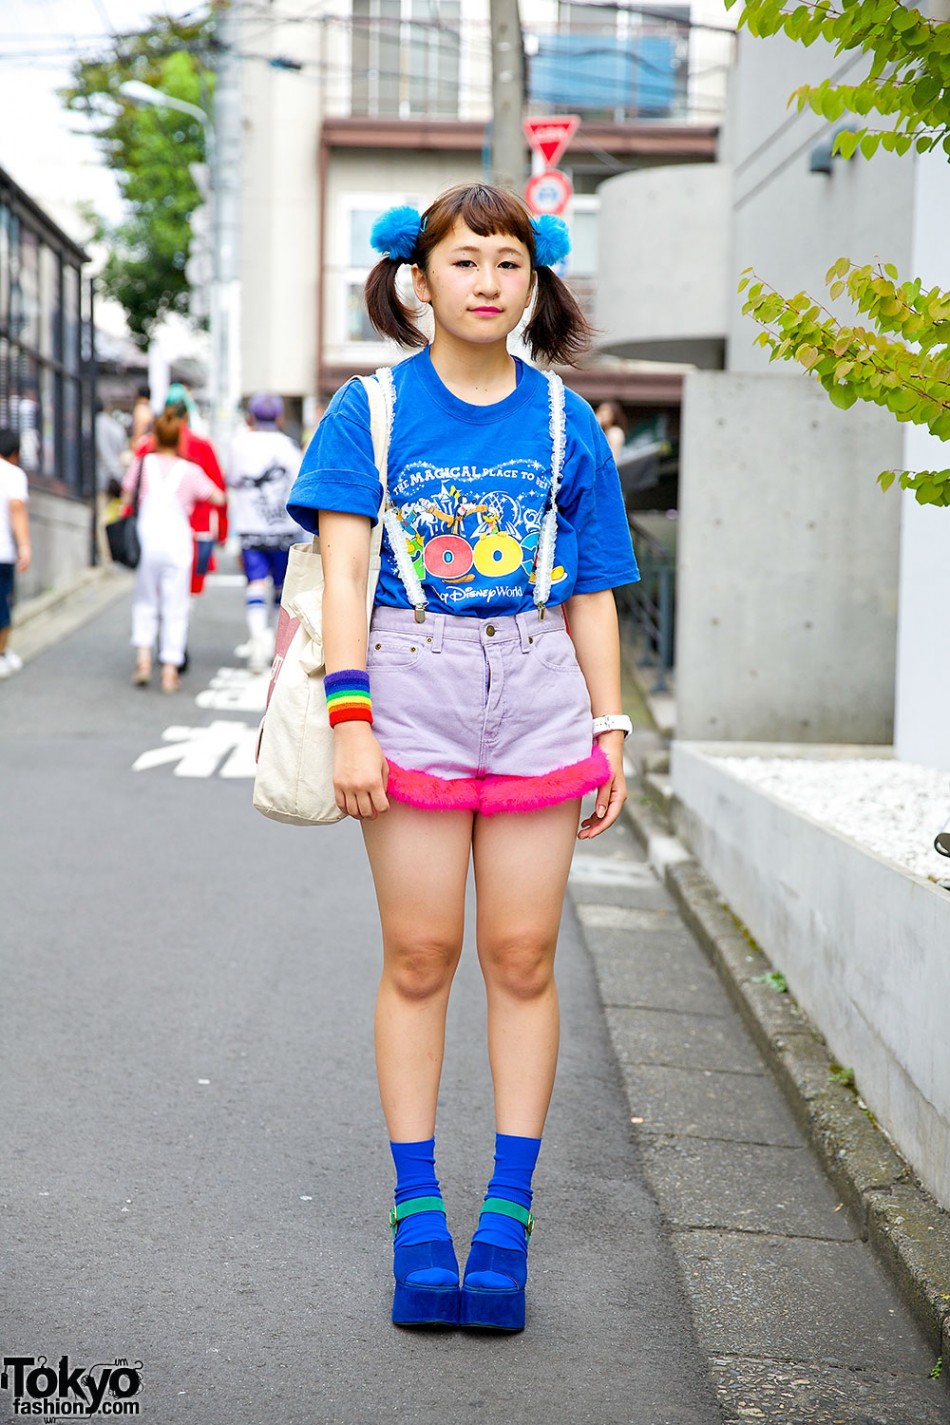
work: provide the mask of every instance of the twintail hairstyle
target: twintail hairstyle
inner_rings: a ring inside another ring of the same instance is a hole
[[[591,327],[566,284],[549,267],[535,267],[535,234],[529,210],[516,194],[487,184],[456,185],[438,197],[423,215],[412,261],[425,272],[431,253],[460,220],[481,237],[499,234],[513,237],[526,246],[537,278],[534,305],[523,335],[534,359],[542,358],[550,364],[574,364],[589,348],[592,336]],[[384,256],[370,272],[364,291],[367,310],[372,325],[381,334],[408,348],[427,346],[427,339],[416,323],[416,307],[410,308],[400,298],[396,285],[397,272],[405,259]]]

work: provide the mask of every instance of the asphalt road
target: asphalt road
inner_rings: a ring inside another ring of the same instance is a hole
[[[667,1238],[633,1150],[629,1115],[587,952],[569,907],[558,957],[565,1026],[559,1079],[539,1167],[526,1333],[513,1338],[400,1332],[390,1325],[391,1245],[386,1221],[393,1175],[375,1089],[370,1026],[380,938],[358,828],[296,829],[269,823],[250,808],[249,757],[261,688],[248,685],[232,647],[242,638],[241,588],[227,583],[209,589],[193,619],[187,691],[174,698],[129,686],[128,603],[122,598],[0,686],[0,741],[3,1009],[0,1050],[2,1354],[90,1368],[124,1360],[141,1373],[140,1418],[152,1425],[384,1425],[453,1425],[460,1421],[568,1425],[714,1425],[719,1419]],[[464,1252],[490,1166],[492,1125],[480,981],[470,945],[454,988],[439,1126],[439,1162],[451,1221]],[[0,1419],[15,1420],[10,1390],[0,1389]]]

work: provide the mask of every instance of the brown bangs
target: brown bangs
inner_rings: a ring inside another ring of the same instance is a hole
[[[462,221],[472,231],[481,236],[501,234],[513,237],[524,244],[534,262],[534,236],[529,212],[517,195],[489,185],[476,184],[457,186],[440,195],[426,212],[416,246],[416,261],[424,270],[430,252],[451,232],[457,222]]]

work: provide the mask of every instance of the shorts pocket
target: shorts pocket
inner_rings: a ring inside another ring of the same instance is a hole
[[[543,633],[535,633],[533,646],[536,658],[550,672],[580,672],[573,641],[565,629],[557,629]]]
[[[425,650],[425,640],[411,633],[370,629],[367,653],[367,672],[375,668],[411,668],[420,661]]]

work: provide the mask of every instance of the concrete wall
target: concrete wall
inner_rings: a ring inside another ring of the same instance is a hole
[[[843,82],[858,82],[868,63],[862,56],[835,57],[833,47],[822,40],[807,48],[778,35],[762,40],[741,31],[738,38],[738,62],[732,80],[732,98],[720,151],[733,168],[732,243],[728,289],[728,369],[767,370],[768,354],[752,345],[757,327],[742,313],[736,287],[741,270],[753,265],[758,275],[787,296],[806,289],[844,320],[854,320],[854,310],[845,299],[832,304],[823,278],[835,259],[845,254],[859,262],[892,261],[905,271],[912,247],[909,215],[912,208],[915,170],[914,158],[879,153],[873,161],[833,159],[831,175],[809,172],[809,154],[818,143],[827,142],[838,127],[807,110],[798,115],[795,105],[786,106],[790,93],[801,84],[841,73]]]
[[[599,266],[595,321],[602,333],[597,347],[613,355],[664,361],[690,362],[707,367],[722,366],[727,317],[728,263],[731,171],[723,164],[691,164],[646,169],[608,180],[597,189],[601,200]]]
[[[80,575],[91,563],[92,539],[92,512],[89,504],[31,489],[28,508],[31,528],[32,562],[28,571],[17,575],[16,585],[18,598],[25,599],[67,585]]]
[[[887,743],[891,741],[895,669],[899,499],[881,495],[872,474],[900,457],[901,431],[890,416],[874,407],[837,411],[814,382],[799,377],[693,372],[686,377],[681,462],[677,600],[677,733],[687,739]]]
[[[888,863],[738,779],[718,763],[714,747],[677,743],[673,747],[672,774],[678,831],[702,863],[728,903],[778,969],[786,974],[791,992],[825,1036],[836,1060],[853,1069],[862,1097],[941,1205],[950,1209],[950,1040],[945,1011],[950,998],[950,898],[945,891]],[[776,755],[777,748],[719,748],[719,752]]]
[[[950,508],[919,506],[908,492],[903,498],[895,747],[900,757],[950,772],[950,621],[942,605],[950,568]],[[950,168],[942,151],[918,159],[913,216],[912,272],[922,277],[926,288],[934,284],[950,291],[950,263],[946,235],[950,220]],[[902,467],[912,470],[945,469],[950,463],[950,444],[937,440],[925,428],[907,425],[905,431]]]

